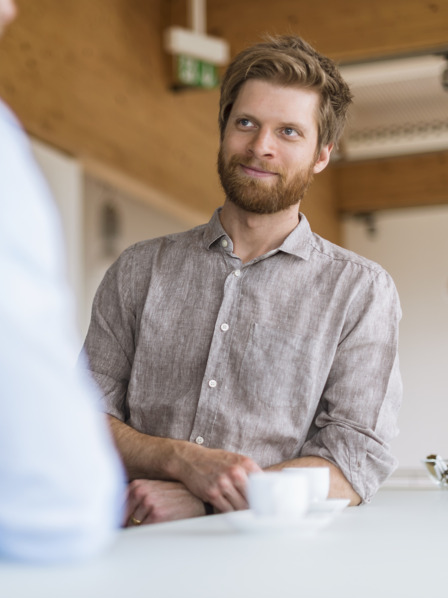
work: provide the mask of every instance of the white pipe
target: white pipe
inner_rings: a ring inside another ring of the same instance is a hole
[[[189,26],[192,31],[202,34],[206,34],[206,0],[189,0],[188,4],[189,12]]]

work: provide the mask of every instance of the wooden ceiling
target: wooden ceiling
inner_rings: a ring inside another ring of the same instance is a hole
[[[18,0],[20,15],[0,44],[0,96],[13,106],[29,133],[77,157],[88,165],[100,164],[103,172],[134,181],[167,201],[197,213],[207,214],[222,202],[215,165],[218,142],[217,119],[218,91],[174,93],[169,89],[168,66],[162,40],[163,31],[170,24],[186,24],[186,0]],[[208,0],[208,33],[225,38],[230,43],[232,55],[267,33],[299,33],[322,52],[339,61],[346,62],[448,49],[448,0],[263,0]],[[342,183],[337,187],[346,195],[339,199],[341,210],[352,204],[349,194],[360,195],[353,185]],[[446,172],[446,158],[432,160],[432,173],[442,184],[441,167]],[[350,165],[339,165],[336,174],[345,180],[350,180]],[[369,162],[360,180],[378,173]],[[387,206],[395,205],[392,196]]]
[[[448,49],[448,2],[444,0],[301,0],[208,0],[208,23],[210,33],[225,37],[235,53],[259,39],[264,32],[275,33],[298,33],[325,54],[339,61],[355,61],[394,55],[420,52],[436,48]]]

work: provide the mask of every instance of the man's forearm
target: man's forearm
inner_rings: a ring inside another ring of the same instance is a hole
[[[174,450],[173,444],[179,441],[164,438],[154,437],[141,433],[112,416],[108,416],[108,419],[116,445],[121,456],[128,475],[129,480],[138,479],[152,479],[169,480],[174,479],[173,474],[170,470],[170,464],[172,463]]]
[[[354,490],[351,485],[343,474],[340,469],[330,462],[320,457],[307,456],[294,459],[277,464],[266,469],[272,471],[284,469],[286,467],[330,467],[330,483],[329,498],[342,498],[349,499],[351,507],[361,503],[361,498]]]
[[[154,437],[139,432],[110,415],[109,421],[117,447],[121,455],[130,480],[141,478],[145,479],[172,480],[182,482],[190,492],[205,502],[209,502],[220,511],[226,511],[247,508],[245,493],[247,477],[250,472],[261,471],[260,467],[251,459],[243,455],[223,450],[202,447],[188,441]]]

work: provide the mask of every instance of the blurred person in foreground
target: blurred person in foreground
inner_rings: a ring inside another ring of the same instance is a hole
[[[66,282],[63,240],[56,210],[44,180],[35,163],[26,137],[15,117],[4,103],[0,102],[0,277],[2,290],[0,296],[0,558],[46,563],[71,561],[95,555],[109,544],[123,517],[124,478],[121,465],[101,413],[96,410],[100,400],[95,386],[88,376],[76,371],[75,367],[79,346],[75,328],[73,301]],[[12,0],[0,0],[0,34],[17,13]]]
[[[397,354],[400,306],[393,280],[380,266],[314,235],[299,205],[314,176],[324,170],[341,135],[352,96],[336,65],[296,35],[272,37],[243,51],[229,65],[221,87],[219,122],[221,139],[217,166],[225,196],[225,204],[214,213],[209,223],[186,232],[138,243],[124,252],[106,274],[96,296],[85,346],[91,369],[105,396],[105,410],[130,478],[129,523],[137,524],[204,514],[208,504],[220,512],[247,508],[246,483],[250,472],[289,467],[328,466],[331,473],[330,497],[347,498],[352,505],[368,502],[397,465],[388,443],[397,433],[397,417],[402,393]]]

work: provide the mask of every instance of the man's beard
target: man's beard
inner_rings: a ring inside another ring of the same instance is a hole
[[[263,179],[251,178],[240,173],[240,164],[250,167],[252,161],[239,155],[233,155],[226,164],[221,146],[218,156],[218,172],[222,186],[229,201],[249,212],[261,214],[271,214],[279,212],[297,204],[303,197],[313,179],[313,170],[314,162],[306,167],[297,171],[291,180],[287,181],[286,173],[276,169],[276,181],[272,184],[268,184]],[[272,167],[269,163],[257,162],[256,168],[270,172]]]

